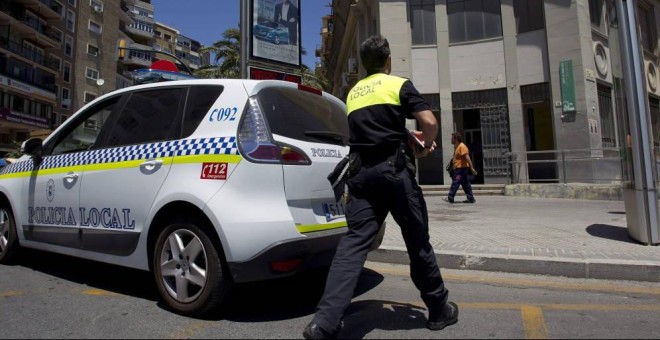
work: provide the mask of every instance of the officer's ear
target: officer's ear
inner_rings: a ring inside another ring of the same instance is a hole
[[[385,73],[389,75],[391,72],[392,66],[391,53],[387,58],[384,70],[385,70]]]

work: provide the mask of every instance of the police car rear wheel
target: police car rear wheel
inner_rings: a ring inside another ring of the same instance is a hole
[[[188,222],[177,222],[166,227],[159,235],[154,252],[154,273],[159,291],[166,304],[179,313],[190,315],[197,315],[202,314],[218,306],[225,298],[231,288],[232,283],[224,262],[213,243],[205,231],[194,223]]]
[[[19,250],[19,246],[15,223],[11,211],[5,206],[0,206],[0,263],[11,263],[16,257]]]

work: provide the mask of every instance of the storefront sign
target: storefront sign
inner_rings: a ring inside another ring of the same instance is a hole
[[[48,121],[46,118],[32,116],[21,113],[15,112],[7,108],[0,108],[0,119],[3,119],[7,121],[12,122],[34,126],[42,128],[50,128]]]
[[[0,75],[0,84],[5,85],[15,90],[25,93],[30,94],[34,94],[39,95],[52,100],[56,99],[55,93],[43,90],[39,88],[29,85],[17,80]]]
[[[560,76],[560,85],[562,101],[562,110],[564,113],[569,112],[576,112],[576,103],[575,86],[574,82],[572,60],[566,60],[560,62],[560,66],[559,70]]]

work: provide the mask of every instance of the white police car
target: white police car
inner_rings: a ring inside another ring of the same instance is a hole
[[[108,93],[86,105],[43,141],[34,138],[23,143],[23,156],[0,170],[0,263],[10,261],[21,247],[33,248],[146,270],[153,271],[162,298],[174,311],[191,315],[203,313],[217,306],[225,299],[234,283],[281,277],[306,269],[329,265],[339,240],[347,228],[342,207],[337,205],[326,176],[347,153],[348,128],[344,103],[330,95],[288,81],[215,80],[186,80],[135,86]]]

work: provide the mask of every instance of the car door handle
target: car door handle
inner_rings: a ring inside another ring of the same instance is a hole
[[[68,181],[72,181],[76,180],[79,176],[79,174],[77,173],[73,173],[71,172],[64,176],[64,179]]]
[[[163,164],[163,160],[161,159],[152,159],[142,163],[140,166],[144,171],[150,172],[154,172],[158,170]]]

